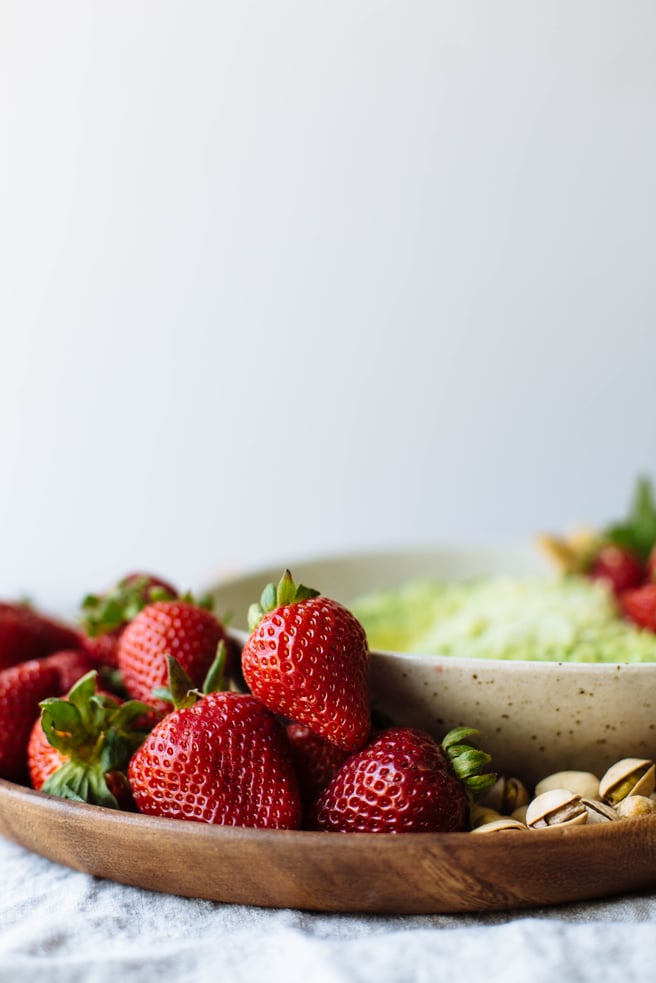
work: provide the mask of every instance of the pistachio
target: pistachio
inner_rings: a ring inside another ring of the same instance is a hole
[[[620,819],[636,818],[656,813],[656,803],[649,797],[641,795],[630,795],[619,802],[616,808],[617,814]]]
[[[599,780],[597,776],[589,772],[579,771],[562,771],[548,776],[541,780],[535,787],[535,796],[540,795],[555,788],[564,788],[584,798],[596,800],[599,795]]]
[[[471,825],[473,829],[485,824],[502,818],[500,813],[494,809],[483,806],[478,803],[472,807],[471,814]]]
[[[499,819],[485,823],[472,829],[471,833],[493,833],[497,832],[525,830],[526,826],[522,823],[509,817],[502,817]]]
[[[528,803],[530,797],[526,787],[518,778],[500,776],[490,790],[479,800],[481,804],[494,809],[504,816],[508,816],[517,808]]]
[[[625,798],[631,795],[650,796],[654,791],[656,783],[656,769],[652,761],[647,759],[627,758],[617,762],[609,768],[601,779],[599,793],[601,798],[612,805],[616,805]]]
[[[555,825],[577,825],[586,823],[588,818],[587,810],[579,795],[562,788],[560,789],[552,789],[536,797],[528,806],[526,820],[528,827],[537,829]]]
[[[588,824],[595,824],[615,821],[619,818],[617,812],[612,806],[595,799],[582,798],[582,802],[586,808],[588,816],[587,821]]]
[[[511,818],[512,818],[526,825],[526,816],[528,807],[528,803],[515,809],[511,814]]]

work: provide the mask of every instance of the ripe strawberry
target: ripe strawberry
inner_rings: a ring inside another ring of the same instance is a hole
[[[652,582],[623,593],[620,598],[620,605],[625,616],[640,627],[656,633],[656,582]]]
[[[338,832],[440,832],[463,831],[469,827],[469,787],[480,792],[491,785],[496,776],[476,774],[490,760],[488,755],[460,743],[461,739],[475,732],[467,728],[459,728],[446,737],[442,748],[427,732],[416,729],[396,727],[384,731],[363,750],[353,756],[344,764],[318,799],[314,812],[316,826],[322,830]]]
[[[290,746],[292,758],[299,781],[302,800],[306,806],[313,803],[339,769],[350,756],[351,752],[332,744],[302,724],[290,723],[285,727]]]
[[[101,595],[90,594],[84,598],[81,605],[82,613],[81,622],[85,631],[84,640],[84,647],[99,665],[118,666],[118,643],[123,630],[130,621],[146,606],[156,600],[173,599],[178,596],[177,590],[161,578],[146,573],[131,573],[120,580],[117,584]]]
[[[253,605],[249,613],[249,624],[252,630],[242,652],[242,670],[244,678],[251,691],[270,709],[294,722],[302,723],[333,744],[350,751],[360,749],[367,740],[371,729],[368,684],[368,648],[364,629],[353,615],[340,604],[301,586],[297,588],[287,570],[277,588],[272,583],[265,588],[259,605]]]
[[[649,556],[646,567],[646,579],[648,583],[656,582],[656,544],[652,549]]]
[[[625,591],[639,586],[643,581],[645,572],[642,562],[631,550],[625,547],[611,544],[607,544],[600,548],[589,570],[589,576],[593,579],[606,581],[615,594],[619,596]]]
[[[45,657],[45,661],[50,665],[55,666],[59,674],[59,683],[57,689],[51,695],[62,695],[67,693],[80,678],[94,668],[94,663],[90,656],[83,650],[70,649],[59,651]]]
[[[0,670],[21,662],[39,658],[61,649],[80,648],[81,644],[80,636],[71,628],[39,613],[26,605],[0,602]]]
[[[39,705],[40,701],[58,691],[60,680],[58,668],[44,659],[25,661],[0,671],[0,777],[12,780],[23,778],[26,767],[26,749],[32,725],[39,715]]]
[[[162,694],[167,684],[167,655],[175,656],[194,686],[200,686],[216,655],[219,642],[225,639],[225,630],[217,618],[209,611],[184,599],[153,602],[142,610],[123,631],[118,645],[118,663],[126,690],[133,697],[150,703],[156,710],[169,710],[171,701]]]
[[[130,757],[147,735],[141,726],[151,708],[137,701],[124,702],[98,689],[98,672],[91,671],[77,681],[66,698],[49,698],[41,701],[42,713],[32,727],[27,747],[28,769],[33,788],[61,797],[114,808],[128,809],[133,807],[126,772]]]
[[[214,824],[275,828],[299,828],[301,819],[301,803],[297,780],[284,730],[274,715],[250,694],[230,692],[211,692],[194,702],[194,693],[188,693],[186,705],[179,704],[172,681],[171,686],[177,708],[163,718],[131,759],[127,776],[138,810],[147,814]]]

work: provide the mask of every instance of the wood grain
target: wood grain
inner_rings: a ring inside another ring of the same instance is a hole
[[[369,835],[257,830],[151,818],[67,802],[0,780],[0,834],[57,863],[114,881],[168,893],[232,903],[326,911],[386,913],[438,913],[523,908],[586,900],[656,887],[656,816],[599,826],[487,835],[443,834]]]

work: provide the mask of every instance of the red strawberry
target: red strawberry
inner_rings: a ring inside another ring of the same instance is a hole
[[[286,730],[304,804],[308,805],[314,801],[352,753],[329,742],[302,724],[291,723],[287,725]]]
[[[39,717],[39,702],[59,691],[59,669],[45,660],[26,661],[0,671],[0,777],[8,779],[19,779],[23,777],[26,767],[26,750],[29,737],[34,721]]]
[[[461,727],[444,738],[452,760],[427,732],[415,729],[396,727],[384,731],[363,750],[353,756],[344,764],[318,799],[314,812],[316,825],[319,829],[336,832],[440,832],[463,831],[469,827],[469,797],[463,778],[479,791],[490,786],[495,776],[475,776],[475,772],[489,762],[489,756],[459,743],[461,738],[475,732]],[[455,775],[457,761],[463,779]]]
[[[652,549],[649,556],[646,567],[646,579],[648,583],[656,582],[656,544]]]
[[[214,824],[275,828],[299,828],[301,819],[301,803],[297,780],[284,730],[274,715],[250,694],[212,691],[191,705],[173,710],[159,722],[130,762],[128,775],[133,796],[139,811],[147,814]]]
[[[85,631],[84,647],[99,665],[118,666],[118,643],[123,629],[144,607],[156,600],[173,599],[178,596],[177,590],[161,578],[146,573],[132,573],[121,579],[114,587],[100,595],[87,595],[82,602],[82,616],[81,621]]]
[[[39,658],[61,649],[80,648],[81,640],[77,632],[65,625],[51,619],[25,605],[0,602],[0,670],[21,662]]]
[[[640,627],[656,633],[656,582],[652,582],[623,593],[619,599],[622,610],[628,618]]]
[[[292,721],[303,724],[333,744],[350,751],[362,748],[370,733],[368,677],[368,648],[364,629],[353,615],[340,604],[304,587],[295,588],[290,572],[286,571],[277,588],[271,583],[264,591],[259,605],[254,605],[249,613],[249,621],[252,631],[242,651],[242,669],[244,678],[251,691],[269,708]]]
[[[595,558],[589,571],[589,576],[593,579],[607,582],[615,594],[619,595],[626,590],[636,587],[642,583],[645,571],[643,565],[640,560],[632,551],[625,547],[610,544],[602,546]]]
[[[41,701],[42,713],[32,727],[27,748],[28,768],[33,788],[58,796],[113,808],[130,809],[133,805],[126,773],[129,759],[147,734],[139,727],[147,718],[149,707],[137,701],[125,702],[98,689],[98,673],[92,670],[77,681],[65,699],[51,698]]]
[[[94,662],[85,651],[72,649],[57,652],[44,658],[48,664],[55,666],[59,673],[59,684],[57,690],[49,695],[59,695],[66,694],[80,678],[94,668]]]
[[[209,611],[186,600],[158,601],[144,608],[124,630],[121,636],[118,649],[118,662],[125,688],[132,697],[149,702],[158,710],[170,710],[170,700],[153,696],[154,691],[159,691],[166,687],[168,678],[166,656],[173,655],[190,679],[193,686],[200,687],[216,655],[219,642],[225,639],[225,632],[221,622]]]

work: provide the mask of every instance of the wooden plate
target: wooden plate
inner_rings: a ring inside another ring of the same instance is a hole
[[[656,888],[656,816],[595,826],[493,834],[422,834],[378,835],[256,830],[153,818],[68,802],[0,779],[0,834],[54,862],[114,881],[167,893],[233,903],[324,911],[387,913],[445,913],[531,907],[592,899]]]

